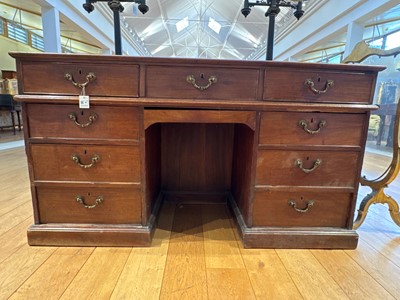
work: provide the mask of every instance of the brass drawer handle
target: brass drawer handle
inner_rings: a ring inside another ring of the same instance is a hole
[[[96,154],[91,158],[91,163],[89,164],[82,164],[78,155],[74,154],[72,156],[71,154],[71,159],[80,167],[85,169],[93,167],[100,159],[100,156]]]
[[[322,161],[321,159],[317,159],[313,164],[313,167],[309,169],[307,169],[303,167],[303,163],[301,159],[297,159],[294,164],[304,172],[308,174],[314,171],[321,165]]]
[[[79,88],[83,90],[89,83],[90,82],[96,80],[96,75],[93,73],[91,72],[87,74],[86,78],[86,82],[82,83],[78,83],[74,81],[73,77],[70,73],[66,73],[64,74],[64,78],[69,81],[71,81],[71,82],[74,86]]]
[[[300,213],[304,213],[308,212],[309,209],[314,205],[314,201],[312,200],[307,201],[307,205],[306,208],[303,209],[297,208],[297,205],[295,201],[291,200],[289,200],[288,204],[296,211]]]
[[[74,122],[77,126],[83,128],[87,127],[92,124],[94,124],[92,123],[98,119],[98,115],[94,113],[90,114],[89,118],[87,123],[84,123],[82,124],[78,122],[77,117],[75,113],[70,113],[68,116],[70,120]]]
[[[328,80],[326,81],[324,90],[319,90],[314,87],[315,85],[312,79],[306,79],[304,83],[314,94],[318,95],[323,94],[327,92],[329,88],[334,86],[334,81],[332,80]]]
[[[211,85],[216,83],[217,81],[217,77],[215,76],[210,76],[208,80],[208,84],[204,86],[199,86],[196,82],[194,75],[188,75],[186,79],[187,82],[190,83],[196,88],[202,91],[208,89]]]
[[[103,196],[97,196],[93,205],[89,205],[85,203],[85,200],[83,196],[76,196],[76,201],[84,206],[85,208],[90,209],[94,208],[103,202]]]
[[[314,130],[308,129],[308,122],[307,124],[306,120],[300,120],[298,124],[303,130],[309,134],[315,134],[319,132],[326,124],[326,122],[327,121],[323,120],[318,123],[318,129]]]

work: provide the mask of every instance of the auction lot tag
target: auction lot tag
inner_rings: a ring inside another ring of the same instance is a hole
[[[85,95],[80,95],[79,98],[79,108],[83,109],[87,109],[90,108],[90,101],[89,96]]]

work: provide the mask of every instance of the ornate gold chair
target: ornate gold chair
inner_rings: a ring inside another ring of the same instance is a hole
[[[387,204],[389,208],[389,212],[391,217],[396,224],[400,227],[400,219],[399,204],[390,196],[386,195],[384,190],[395,180],[400,170],[399,126],[400,124],[400,101],[398,101],[394,118],[394,122],[392,136],[390,137],[393,142],[392,151],[392,160],[384,173],[374,180],[370,180],[363,176],[360,180],[361,185],[370,187],[372,190],[361,202],[358,210],[358,214],[354,222],[353,228],[355,229],[359,228],[364,221],[368,212],[369,207],[373,204]],[[348,63],[350,62],[357,63],[361,62],[368,57],[373,55],[384,56],[395,56],[400,54],[400,47],[386,51],[379,49],[371,48],[363,41],[356,45],[351,54],[342,61],[342,63]]]

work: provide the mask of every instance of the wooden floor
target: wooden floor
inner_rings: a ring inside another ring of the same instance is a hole
[[[19,141],[23,139],[23,131],[20,131],[16,130],[16,134],[14,135],[13,131],[10,129],[0,129],[0,145],[4,143],[16,141]]]
[[[184,205],[176,206],[168,203],[163,206],[152,247],[148,248],[91,248],[29,247],[26,241],[26,229],[33,222],[26,160],[23,146],[10,150],[0,151],[0,299],[188,299],[386,299],[400,299],[400,230],[391,220],[386,208],[381,205],[373,206],[363,226],[358,231],[360,238],[358,249],[349,251],[337,250],[254,250],[244,249],[236,233],[229,213],[224,205]],[[382,158],[376,155],[369,156],[375,160],[367,165],[372,173],[382,167]],[[400,200],[400,186],[398,180],[389,189],[393,196]],[[360,199],[369,191],[363,187],[360,191]]]

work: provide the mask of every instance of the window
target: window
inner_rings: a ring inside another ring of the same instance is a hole
[[[334,64],[336,63],[337,64],[341,63],[342,55],[343,54],[339,54],[332,56],[328,58],[328,62]]]
[[[381,49],[383,44],[383,38],[379,38],[379,39],[374,40],[369,43],[369,46],[375,48]]]
[[[44,39],[42,37],[32,33],[31,38],[32,47],[40,50],[44,51]]]
[[[28,32],[24,29],[20,27],[17,25],[11,23],[7,23],[8,35],[9,38],[23,43],[28,44]]]
[[[398,47],[400,47],[400,31],[398,31],[394,33],[388,35],[386,39],[385,49],[388,50]]]
[[[0,35],[5,35],[4,21],[0,19]]]

